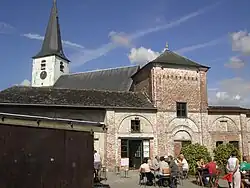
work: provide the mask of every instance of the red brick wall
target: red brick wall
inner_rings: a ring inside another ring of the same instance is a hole
[[[204,111],[207,109],[207,95],[206,76],[206,72],[201,72],[203,71],[198,72],[195,70],[173,69],[167,68],[162,69],[158,67],[154,67],[152,71],[152,82],[153,90],[152,92],[153,100],[158,108],[158,109],[170,111],[176,111],[176,101],[187,102],[188,106],[188,111],[196,112],[200,111],[201,104]]]

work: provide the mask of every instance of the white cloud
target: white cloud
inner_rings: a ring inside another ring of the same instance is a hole
[[[142,64],[146,63],[154,59],[161,54],[159,53],[161,52],[156,52],[150,49],[147,49],[143,47],[139,47],[141,48],[132,48],[129,55],[128,56],[131,63]],[[206,47],[215,45],[222,41],[225,37],[220,37],[222,38],[215,39],[204,43],[198,44],[193,45],[176,50],[175,51],[176,53],[183,54],[183,53],[197,50],[201,48],[205,48]]]
[[[233,51],[237,51],[245,54],[250,54],[250,33],[249,33],[246,31],[238,31],[240,32],[235,32],[231,34],[232,43],[232,47]]]
[[[118,33],[114,31],[111,31],[109,34],[110,39],[112,43],[119,45],[119,46],[130,47],[132,46],[132,42],[129,36],[126,34],[122,32]]]
[[[14,27],[9,24],[8,24],[4,22],[0,22],[0,34],[4,34],[11,33],[14,29]]]
[[[32,33],[28,33],[20,35],[29,39],[39,40],[43,40],[44,38],[45,37],[38,34]],[[77,48],[83,49],[84,47],[82,45],[68,41],[63,40],[62,42],[65,46]]]
[[[188,52],[189,52],[203,48],[211,46],[214,46],[221,42],[225,37],[222,37],[215,39],[207,42],[193,45],[189,46],[176,50],[177,53],[181,53],[182,54]]]
[[[227,63],[226,62],[225,67],[233,69],[240,69],[244,67],[245,65],[244,61],[239,58],[240,57],[235,56],[233,57],[231,57],[229,63]]]
[[[236,77],[236,78],[227,79],[219,82],[218,85],[220,87],[216,88],[218,89],[208,90],[209,96],[209,104],[212,105],[222,105],[237,106],[250,107],[250,95],[249,97],[250,89],[250,81],[240,78]]]
[[[20,85],[23,86],[30,86],[31,84],[32,83],[28,80],[26,79],[22,81]]]
[[[132,48],[130,51],[130,55],[129,53],[128,57],[131,63],[140,64],[141,64],[141,65],[153,60],[161,54],[158,52],[152,51],[154,50],[143,48],[145,47],[141,47],[139,48]]]

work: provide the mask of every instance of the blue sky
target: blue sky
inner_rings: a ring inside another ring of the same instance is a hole
[[[212,67],[208,75],[208,85],[210,97],[212,101],[226,99],[232,103],[244,103],[248,102],[247,96],[250,88],[250,79],[247,71],[249,67],[248,63],[249,59],[248,55],[250,51],[250,24],[248,20],[249,15],[250,0],[212,0],[208,1],[194,0],[185,1],[181,0],[146,0],[126,1],[106,0],[108,1],[86,0],[63,1],[59,0],[58,5],[62,37],[65,42],[64,50],[71,62],[71,72],[79,72],[89,70],[130,65],[136,63],[141,64],[153,58],[163,50],[167,41],[170,49],[198,62]],[[0,44],[1,69],[0,90],[18,83],[19,84],[25,79],[31,80],[31,57],[39,51],[41,46],[41,39],[45,32],[52,3],[52,0],[35,1],[31,0],[24,1],[18,6],[13,6],[14,0],[0,2]],[[236,84],[241,86],[233,91],[231,86]]]

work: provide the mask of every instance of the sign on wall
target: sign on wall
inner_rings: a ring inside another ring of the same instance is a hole
[[[143,157],[148,158],[150,157],[150,141],[148,140],[143,140]]]
[[[129,158],[121,158],[121,162],[120,166],[123,167],[129,167]]]

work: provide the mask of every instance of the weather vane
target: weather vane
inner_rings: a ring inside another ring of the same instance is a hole
[[[166,42],[165,49],[168,50],[169,50],[169,46],[168,42]]]

